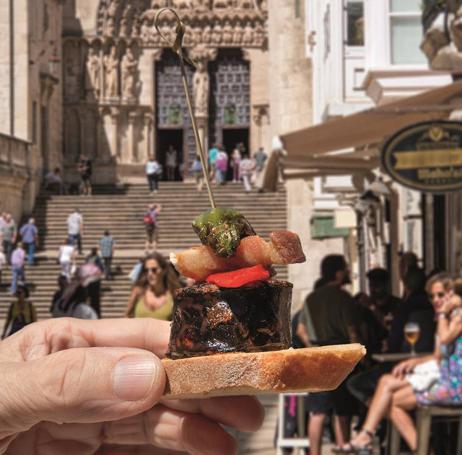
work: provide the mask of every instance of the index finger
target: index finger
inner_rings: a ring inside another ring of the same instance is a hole
[[[40,358],[55,352],[71,348],[94,347],[121,347],[145,349],[152,352],[159,357],[164,357],[167,351],[170,333],[170,322],[150,318],[140,319],[108,319],[92,321],[72,318],[56,318],[31,324],[0,343],[0,360],[17,361],[25,361]]]

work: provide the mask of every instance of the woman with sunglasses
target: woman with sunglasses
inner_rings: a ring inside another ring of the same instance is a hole
[[[417,437],[415,425],[409,413],[418,404],[430,400],[427,396],[441,381],[445,374],[445,348],[448,343],[452,342],[462,334],[462,321],[459,317],[456,321],[449,317],[453,310],[456,302],[461,301],[460,297],[453,295],[453,280],[446,274],[441,273],[432,277],[427,282],[426,289],[432,301],[438,322],[435,349],[434,353],[428,356],[414,358],[401,362],[393,369],[392,373],[382,376],[371,402],[367,416],[362,429],[351,442],[352,448],[362,454],[372,453],[372,444],[376,430],[381,420],[388,416],[406,441],[412,451],[417,449]],[[460,350],[462,354],[462,338],[460,338]],[[449,404],[456,404],[449,400]],[[444,403],[434,400],[440,404]],[[462,364],[460,370],[462,372]]]
[[[143,267],[137,281],[133,287],[132,291],[126,311],[126,316],[135,318],[148,317],[163,320],[171,320],[173,307],[173,292],[180,286],[177,274],[169,262],[160,254],[156,252],[146,256],[143,263]]]

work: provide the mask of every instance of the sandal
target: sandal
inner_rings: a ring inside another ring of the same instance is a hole
[[[373,444],[374,436],[375,438],[375,433],[363,428],[360,432],[364,433],[370,438],[369,442],[363,445],[356,445],[350,442],[353,452],[354,453],[358,455],[372,455]]]

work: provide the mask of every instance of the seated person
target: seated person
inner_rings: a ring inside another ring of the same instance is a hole
[[[47,173],[44,180],[45,188],[54,191],[58,194],[65,194],[66,192],[65,186],[61,177],[60,168],[56,167],[54,170]]]
[[[408,412],[414,409],[418,403],[447,405],[462,404],[462,397],[459,385],[462,378],[462,373],[460,367],[462,352],[462,298],[453,294],[453,282],[447,275],[441,274],[430,278],[427,284],[427,290],[432,300],[438,317],[437,342],[434,353],[426,357],[412,358],[398,364],[391,373],[383,376],[373,397],[367,417],[361,430],[351,442],[352,447],[361,450],[372,450],[372,443],[375,431],[382,419],[388,416],[406,441],[412,452],[417,449],[417,439],[416,428]]]

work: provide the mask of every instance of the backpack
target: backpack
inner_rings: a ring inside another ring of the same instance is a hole
[[[143,218],[143,222],[146,224],[154,224],[153,221],[153,219],[149,213],[146,213]]]

